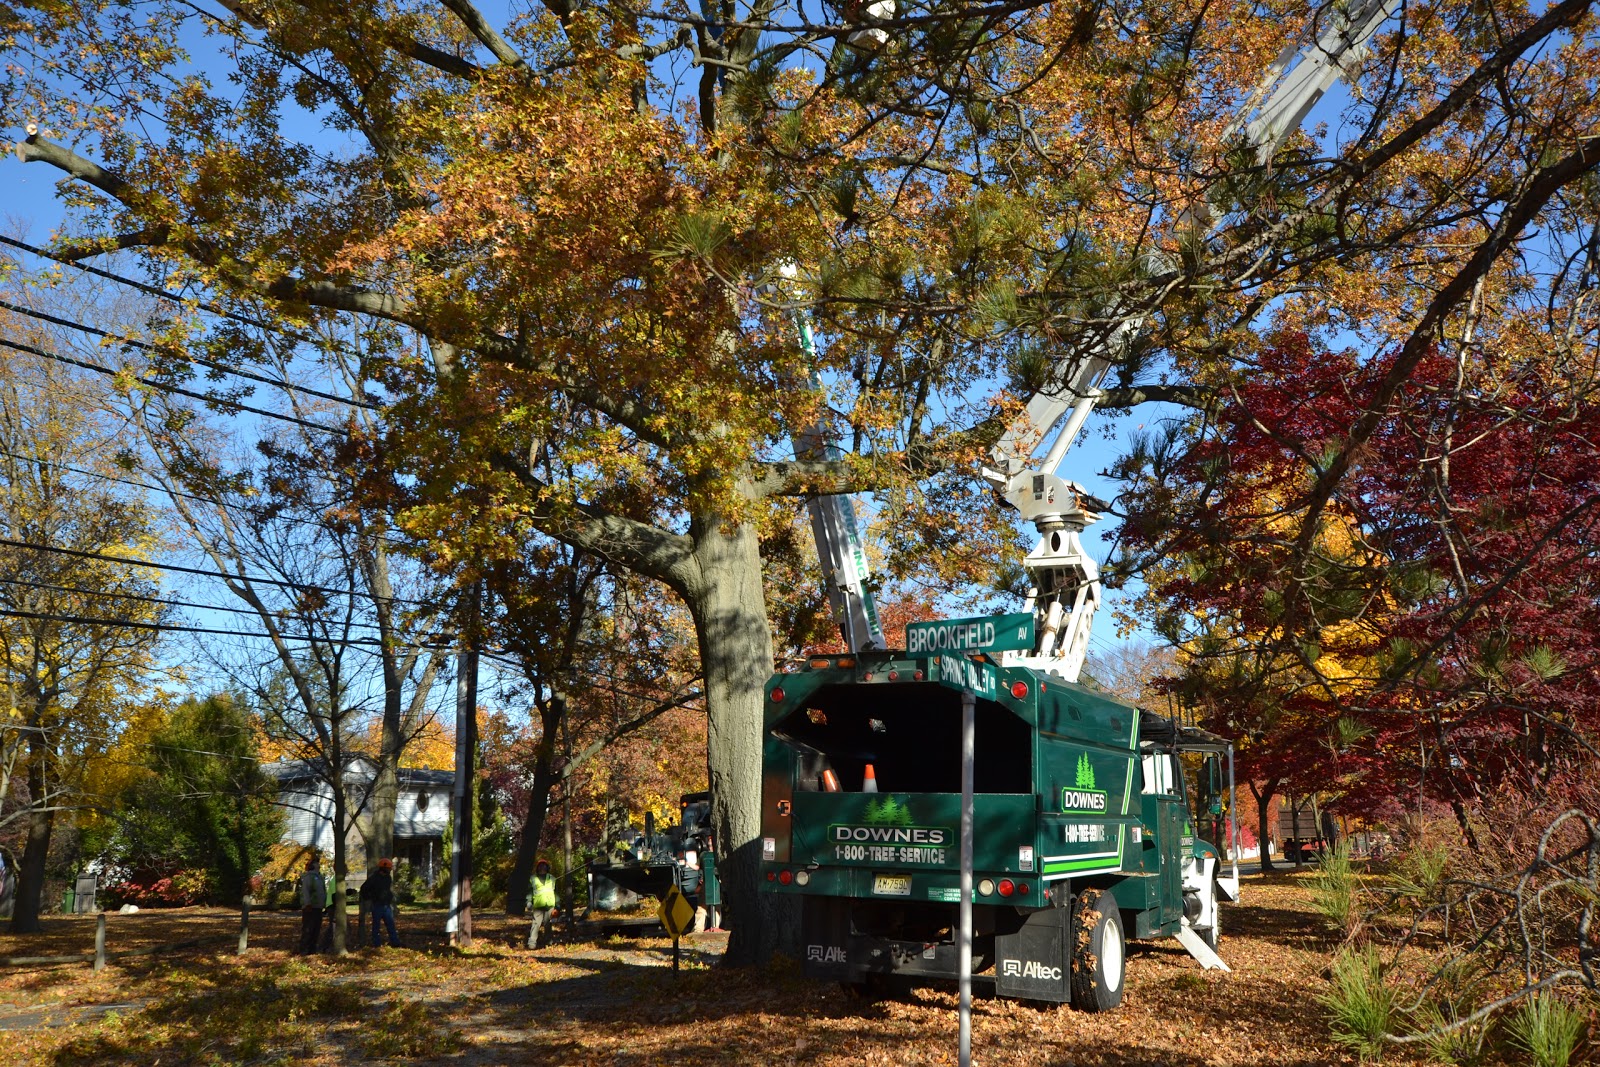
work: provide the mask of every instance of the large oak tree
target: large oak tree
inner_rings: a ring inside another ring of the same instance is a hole
[[[1376,50],[1351,65],[1357,88],[1332,132],[1294,137],[1274,159],[1242,150],[1234,120],[1284,47],[1340,18],[1341,5],[1168,2],[906,4],[865,28],[841,7],[755,1],[621,6],[554,0],[492,21],[465,0],[344,6],[318,0],[124,6],[80,0],[7,14],[6,113],[35,119],[17,154],[62,172],[77,208],[55,251],[70,258],[133,249],[160,273],[266,315],[384,319],[404,331],[374,383],[392,403],[376,456],[410,533],[466,562],[508,552],[535,528],[666,585],[685,602],[697,625],[708,712],[711,774],[737,960],[758,957],[785,933],[757,912],[755,842],[762,683],[772,664],[758,537],[791,496],[872,486],[903,528],[931,532],[930,555],[960,548],[951,524],[984,519],[968,474],[1017,409],[999,390],[1058,386],[1057,358],[1098,349],[1117,359],[1109,403],[1227,391],[1250,368],[1234,357],[1270,308],[1394,338],[1402,348],[1372,401],[1391,398],[1488,270],[1550,217],[1564,235],[1584,227],[1579,184],[1599,160],[1588,0],[1528,12],[1519,2],[1409,4]],[[1316,466],[1288,573],[1310,566],[1320,520],[1375,428],[1365,414]],[[788,441],[815,426],[841,447],[842,459],[792,461]],[[796,312],[811,316],[822,344],[813,364],[792,338]],[[552,449],[570,477],[541,479],[538,455]]]

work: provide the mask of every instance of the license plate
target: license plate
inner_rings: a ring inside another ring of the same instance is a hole
[[[912,888],[912,876],[908,874],[878,874],[874,876],[873,890],[874,894],[883,895],[910,896]]]

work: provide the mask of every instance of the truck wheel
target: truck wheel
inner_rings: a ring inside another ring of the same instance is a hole
[[[1109,1011],[1119,1006],[1122,998],[1125,961],[1125,941],[1119,912],[1113,898],[1097,889],[1088,889],[1079,895],[1072,925],[1071,995],[1073,1006],[1091,1012]]]
[[[1217,879],[1214,876],[1212,888],[1213,897],[1212,920],[1212,925],[1209,929],[1198,931],[1202,939],[1214,952],[1218,951],[1221,933],[1221,907],[1222,903]]]

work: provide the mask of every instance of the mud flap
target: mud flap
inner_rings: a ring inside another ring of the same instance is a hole
[[[842,981],[851,980],[851,970],[848,950],[850,939],[849,902],[846,898],[826,897],[804,897],[802,906],[801,941],[803,973],[810,978]]]
[[[1066,908],[1049,907],[1030,914],[1023,926],[1015,933],[996,936],[995,991],[998,996],[1061,1003],[1070,1003],[1068,920],[1071,912]]]

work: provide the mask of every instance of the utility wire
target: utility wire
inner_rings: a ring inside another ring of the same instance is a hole
[[[259,374],[227,363],[185,354],[184,359],[238,377],[281,389],[293,391],[332,402],[369,410],[382,410],[380,405],[334,394]],[[59,317],[0,299],[0,308],[70,329],[115,341],[142,351],[157,351],[156,346],[140,340],[113,333],[77,321]]]
[[[348,432],[342,429],[247,405],[237,401],[200,393],[138,377],[138,383],[157,390],[198,400],[208,404],[223,405],[263,417],[290,423],[309,429],[343,436]],[[0,337],[0,346],[112,376],[124,373],[133,373],[125,368],[113,368],[51,352]]]
[[[243,614],[253,617],[260,617],[254,609],[201,604],[180,600],[149,596],[127,592],[102,589],[88,589],[31,581],[25,579],[0,577],[0,584],[13,585],[29,588],[79,594],[94,597],[101,597],[130,600],[201,610]],[[356,625],[368,626],[375,625],[369,623],[357,623]]]
[[[265,577],[231,574],[222,571],[208,570],[167,563],[159,563],[127,557],[50,545],[0,538],[0,545],[98,560],[239,582],[268,585],[304,592],[315,592],[337,597],[362,595],[352,589],[337,589]],[[395,603],[424,607],[434,606],[422,601],[397,596],[385,598]]]
[[[129,592],[79,588],[15,578],[0,577],[0,583],[30,588],[80,594],[93,597],[102,597],[166,605],[200,611],[213,611],[245,615],[251,618],[260,618],[260,613],[251,608],[235,607],[196,603],[189,601],[143,595]],[[378,623],[359,620],[350,620],[339,624],[369,629],[378,629]]]
[[[0,609],[0,618],[7,617],[22,618],[116,628],[132,628],[166,632],[176,632],[254,638],[269,638],[270,634],[135,620],[102,618],[54,613],[32,612],[14,609]],[[381,646],[385,643],[378,638],[339,638],[284,634],[276,635],[286,640],[334,645]],[[416,646],[421,648],[447,647],[443,642],[436,644],[423,644]],[[407,645],[411,642],[400,642]]]
[[[4,235],[0,235],[0,243],[28,252],[32,254],[139,290],[175,304],[184,304],[186,300],[164,289],[68,258],[56,253]],[[307,335],[230,311],[212,303],[196,301],[197,306],[211,313],[263,329],[280,333],[302,343],[315,344],[316,339]]]
[[[51,459],[20,454],[0,448],[0,456],[8,457],[25,463],[43,464],[81,475],[182,498],[205,504],[232,509],[238,508],[247,509],[249,505],[205,497],[163,486],[78,467]],[[313,519],[278,516],[278,521],[330,530],[330,524]],[[408,549],[415,546],[411,542],[388,535],[379,535],[384,543],[399,549]]]

